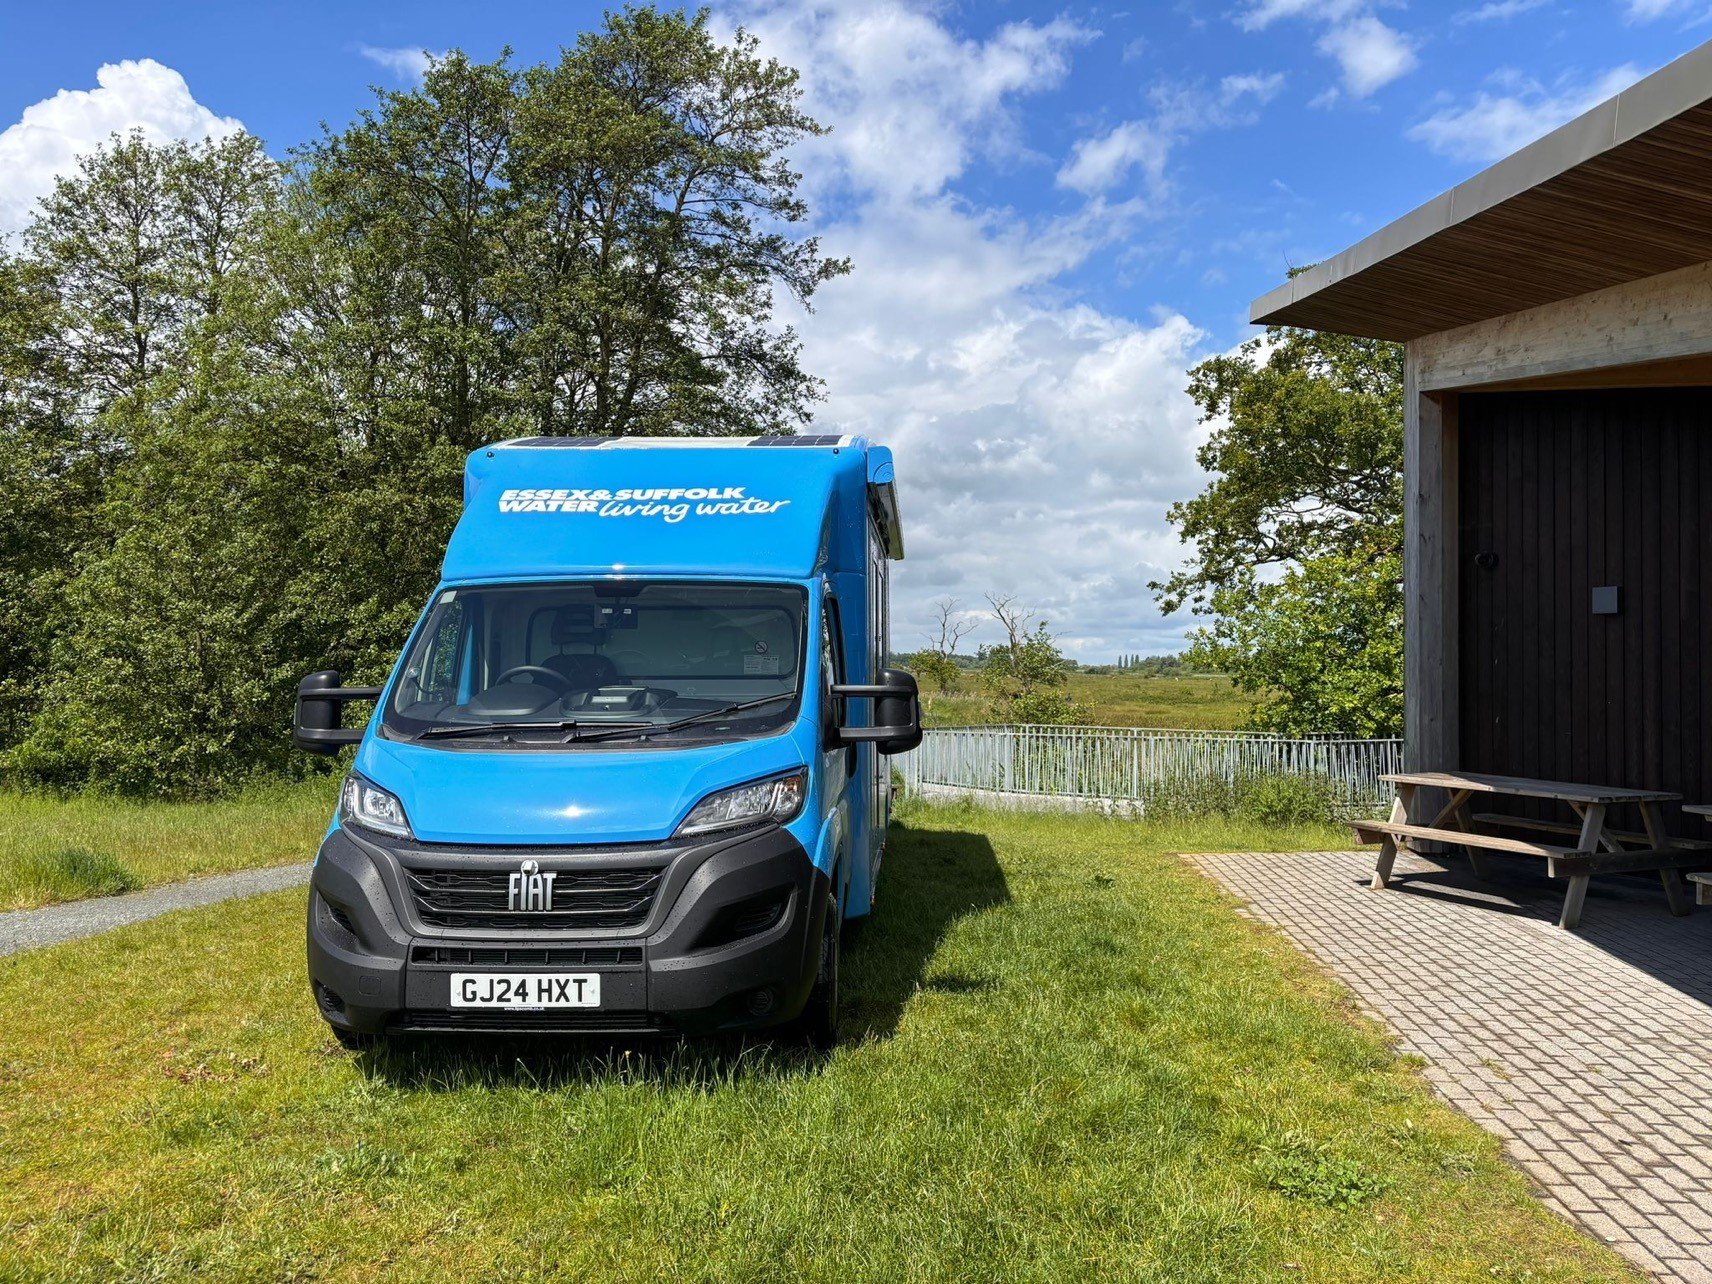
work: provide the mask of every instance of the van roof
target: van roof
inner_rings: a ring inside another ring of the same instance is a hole
[[[498,443],[489,449],[703,449],[749,447],[829,447],[846,448],[861,443],[865,446],[866,440],[852,435],[771,435],[740,437],[654,437],[542,436],[522,437]]]
[[[663,575],[806,579],[828,568],[860,570],[865,563],[869,513],[880,522],[892,556],[900,556],[891,452],[856,435],[793,437],[705,438],[530,437],[501,442],[472,453],[465,468],[465,509],[447,548],[443,578],[460,582],[590,575]]]

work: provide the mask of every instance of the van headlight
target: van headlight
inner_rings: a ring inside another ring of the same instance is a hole
[[[801,811],[807,792],[807,772],[799,771],[791,774],[729,788],[710,794],[694,806],[677,831],[680,836],[708,833],[767,821],[786,823]]]
[[[356,773],[350,773],[344,780],[341,793],[340,818],[378,832],[402,838],[413,837],[402,803],[396,795],[374,784]]]

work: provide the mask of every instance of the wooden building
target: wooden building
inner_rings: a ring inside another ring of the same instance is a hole
[[[1712,803],[1712,401],[1712,43],[1707,43],[1612,99],[1254,302],[1252,320],[1402,341],[1406,346],[1405,426],[1406,752],[1412,766],[1663,789]],[[1707,837],[1702,821],[1674,819],[1684,834]]]

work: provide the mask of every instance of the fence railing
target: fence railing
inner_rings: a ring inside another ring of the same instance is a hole
[[[1338,805],[1352,814],[1382,810],[1392,797],[1380,774],[1402,770],[1402,742],[1398,739],[1291,738],[1259,733],[1010,725],[927,730],[920,748],[893,760],[902,773],[907,792],[922,792],[923,785],[984,792],[1134,804],[1144,810],[1150,798],[1210,780],[1232,784],[1252,777],[1282,775],[1321,777],[1328,782]]]

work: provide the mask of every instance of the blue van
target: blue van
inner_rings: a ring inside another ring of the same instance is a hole
[[[435,590],[385,687],[342,687],[337,671],[311,673],[299,686],[294,741],[314,753],[358,745],[335,817],[314,861],[308,916],[308,968],[316,1006],[342,1043],[359,1047],[391,1032],[459,1031],[695,1034],[777,1027],[824,1047],[836,1037],[841,926],[870,912],[889,818],[891,773],[884,757],[920,743],[920,706],[913,677],[888,667],[888,560],[903,556],[891,452],[858,437],[803,436],[744,439],[525,438],[478,450],[467,462],[463,508]],[[365,729],[342,727],[343,704],[376,701]]]

